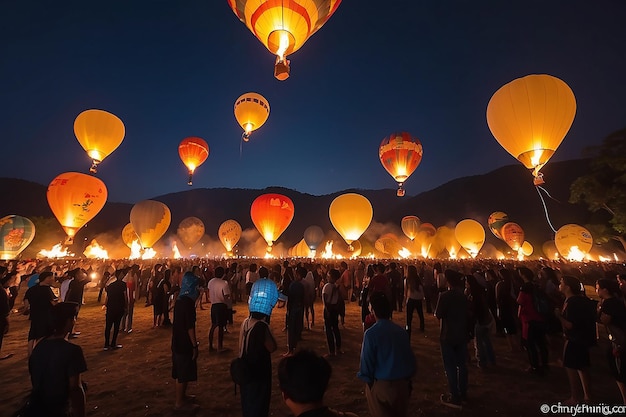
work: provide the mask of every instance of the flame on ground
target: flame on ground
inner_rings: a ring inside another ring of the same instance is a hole
[[[70,252],[68,248],[63,248],[61,243],[55,245],[49,250],[42,249],[38,254],[38,256],[49,258],[55,258],[72,257],[76,256]]]
[[[152,259],[156,257],[156,252],[154,249],[150,248],[145,248],[141,257],[142,260]]]
[[[100,246],[94,238],[89,245],[88,245],[83,253],[87,258],[94,259],[108,259],[108,252],[101,245]]]
[[[140,245],[138,240],[134,240],[131,244],[131,252],[129,258],[130,259],[137,259],[141,258],[141,245]]]
[[[581,251],[578,247],[579,246],[571,246],[570,249],[569,253],[566,257],[568,260],[573,261],[582,261],[585,257],[585,253]]]
[[[182,257],[178,248],[176,242],[174,242],[172,248],[173,254],[173,258],[175,259],[179,259]]]
[[[406,248],[402,247],[402,248],[398,253],[399,256],[404,259],[408,258],[411,256],[411,252]]]
[[[338,254],[334,254],[332,250],[333,244],[333,240],[331,240],[326,242],[324,251],[321,253],[321,257],[325,259],[343,259],[343,257],[342,256]]]
[[[457,254],[454,247],[451,247],[449,251],[449,259],[455,259],[457,258]]]

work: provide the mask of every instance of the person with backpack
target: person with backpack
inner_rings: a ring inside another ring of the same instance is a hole
[[[543,375],[548,368],[548,353],[545,323],[544,319],[537,310],[534,299],[536,296],[537,288],[534,284],[534,274],[528,267],[520,267],[516,269],[523,282],[517,300],[517,304],[519,305],[518,312],[522,327],[522,342],[527,352],[530,366],[527,371],[534,374]]]
[[[558,311],[557,316],[561,322],[566,341],[563,352],[563,365],[566,369],[572,395],[562,403],[568,405],[574,405],[583,402],[587,403],[591,402],[590,387],[590,379],[588,369],[590,365],[590,347],[596,344],[596,303],[585,296],[583,292],[581,283],[577,278],[570,276],[563,276],[560,281],[559,289],[566,297],[562,310]]]

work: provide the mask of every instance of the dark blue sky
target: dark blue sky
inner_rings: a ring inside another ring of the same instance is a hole
[[[317,195],[352,188],[395,188],[395,184],[378,160],[378,144],[393,131],[407,131],[421,139],[425,151],[422,163],[406,183],[407,195],[414,195],[461,176],[484,173],[501,166],[517,162],[498,145],[486,125],[485,110],[491,95],[506,82],[531,73],[547,73],[563,79],[576,94],[578,109],[574,124],[552,160],[579,158],[583,148],[626,126],[626,2],[619,0],[494,0],[488,1],[344,0],[333,17],[291,58],[292,76],[282,83],[273,78],[274,58],[230,10],[225,0],[147,1],[48,1],[20,0],[0,3],[0,136],[3,147],[0,177],[16,177],[47,184],[62,171],[87,171],[91,164],[73,134],[73,120],[82,111],[93,107],[113,112],[125,122],[126,136],[120,147],[100,165],[98,176],[108,185],[109,201],[133,202],[167,193],[188,190],[186,170],[176,153],[179,142],[187,136],[200,136],[208,142],[211,156],[195,173],[193,188],[258,188],[282,186]],[[248,91],[259,92],[270,101],[271,111],[268,121],[239,152],[241,132],[232,113],[235,98]]]

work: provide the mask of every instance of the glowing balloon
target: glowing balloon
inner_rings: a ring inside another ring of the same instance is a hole
[[[508,214],[503,212],[497,211],[490,214],[488,221],[488,225],[491,232],[498,238],[502,240],[502,236],[500,232],[501,228],[505,224],[509,222]]]
[[[16,259],[19,254],[31,243],[35,235],[35,227],[32,221],[25,217],[14,215],[9,215],[0,219],[0,260],[9,260]]]
[[[298,244],[289,249],[290,253],[290,256],[303,258],[304,257],[310,257],[311,250],[309,248],[306,242],[305,242],[303,238]]]
[[[294,213],[294,205],[291,199],[281,194],[263,194],[255,199],[252,204],[250,213],[253,222],[255,226],[268,245],[268,251],[270,251],[273,244],[287,228],[293,219]]]
[[[252,0],[228,0],[228,4],[237,16],[269,51],[276,56],[274,75],[278,80],[284,80],[288,78],[290,73],[290,61],[285,57],[301,48],[308,38],[321,28],[335,11],[342,0],[294,0],[284,1],[272,0],[268,1]]]
[[[350,252],[350,256],[353,257],[357,257],[361,255],[362,249],[362,245],[360,241],[358,240],[354,240],[350,246],[354,249]]]
[[[390,233],[387,233],[375,241],[374,245],[375,249],[384,254],[390,257],[394,258],[398,256],[398,252],[402,247],[399,243],[396,236]]]
[[[516,223],[512,222],[508,222],[501,228],[500,233],[502,236],[502,238],[513,250],[518,251],[521,247],[524,241],[524,237],[525,237],[523,229]]]
[[[242,95],[235,101],[234,108],[234,114],[237,121],[244,130],[242,138],[246,143],[249,139],[251,132],[261,127],[268,119],[270,111],[269,102],[264,97],[257,93],[250,92]]]
[[[47,191],[47,198],[50,208],[68,236],[68,241],[71,241],[79,229],[96,216],[105,205],[107,198],[107,189],[104,183],[99,179],[93,176],[75,172],[68,172],[58,175],[49,185]]]
[[[189,137],[182,140],[178,148],[179,155],[184,165],[188,168],[189,174],[188,185],[192,185],[192,177],[196,168],[206,161],[209,155],[209,148],[207,142],[198,137]]]
[[[419,232],[419,229],[421,222],[419,218],[415,216],[404,216],[401,221],[401,227],[404,234],[412,241],[413,241]]]
[[[116,116],[108,112],[101,110],[92,109],[84,111],[77,116],[74,123],[74,132],[80,144],[87,153],[93,162],[90,171],[94,173],[97,171],[97,165],[116,149],[121,143],[125,135],[125,128],[123,122]]]
[[[527,241],[524,241],[521,247],[521,250],[524,256],[528,257],[528,256],[532,255],[532,254],[534,250],[533,246]]]
[[[139,241],[139,239],[133,228],[132,224],[128,223],[122,230],[121,234],[123,242],[130,248],[132,248],[132,243],[135,241]]]
[[[571,260],[582,261],[592,248],[593,244],[593,239],[591,233],[584,227],[574,224],[568,224],[561,227],[556,233],[554,242],[559,253],[565,258]]]
[[[218,236],[223,245],[228,252],[232,252],[233,247],[237,244],[241,236],[242,230],[242,226],[236,221],[231,219],[227,220],[220,225],[218,231]]]
[[[487,121],[492,134],[504,149],[533,171],[537,185],[542,183],[539,171],[554,153],[571,127],[576,111],[576,102],[574,94],[568,85],[558,78],[544,74],[535,74],[516,79],[501,87],[492,97],[487,108]]]
[[[544,254],[548,259],[552,260],[556,260],[560,257],[559,256],[558,250],[553,240],[551,240],[544,242],[542,246],[542,250]]]
[[[188,217],[183,219],[179,225],[177,231],[177,235],[180,239],[184,246],[188,248],[192,248],[204,235],[205,231],[205,227],[203,222],[199,218],[195,217]]]
[[[423,151],[421,143],[418,139],[405,132],[393,133],[382,141],[379,148],[379,158],[383,166],[398,184],[397,196],[404,196],[405,190],[402,188],[403,184],[414,171],[421,162]]]
[[[455,236],[459,244],[474,258],[477,256],[485,241],[485,231],[482,225],[478,222],[472,219],[464,219],[455,226]]]
[[[329,208],[329,215],[332,225],[336,230],[349,245],[360,237],[370,225],[373,214],[373,209],[368,199],[360,194],[352,193],[346,193],[335,198],[332,202]]]
[[[318,226],[309,226],[304,232],[304,240],[310,250],[315,251],[324,238],[324,233],[322,229]]]
[[[171,221],[171,213],[169,208],[162,202],[151,200],[145,200],[135,204],[131,210],[130,217],[130,221],[139,239],[140,244],[144,248],[152,248],[157,241],[166,233]]]
[[[425,233],[428,237],[432,237],[435,236],[437,229],[430,223],[424,223],[420,225],[419,231]]]

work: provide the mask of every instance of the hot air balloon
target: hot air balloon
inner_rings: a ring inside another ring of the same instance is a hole
[[[315,251],[324,238],[324,233],[322,229],[318,226],[310,226],[304,231],[304,235],[303,237],[308,247],[311,251]]]
[[[420,233],[422,232],[426,234],[427,236],[431,237],[435,236],[437,229],[430,223],[424,223],[420,225],[419,229]]]
[[[123,242],[125,243],[127,247],[131,248],[134,241],[138,241],[139,239],[131,223],[128,223],[122,230],[121,234]]]
[[[556,260],[560,257],[559,256],[558,250],[553,240],[551,240],[544,242],[542,246],[542,250],[544,254],[548,259],[552,260]]]
[[[528,256],[532,255],[532,254],[534,250],[533,246],[527,241],[524,241],[521,247],[521,250],[524,256],[528,257]]]
[[[304,239],[303,239],[297,244],[288,250],[288,254],[289,252],[290,256],[303,258],[306,257],[310,257],[311,253],[311,251],[308,246]]]
[[[578,261],[582,261],[592,248],[593,244],[593,239],[591,233],[585,228],[576,224],[568,224],[561,227],[556,233],[554,242],[559,253],[566,259]]]
[[[346,193],[335,198],[332,202],[329,208],[329,216],[333,226],[346,242],[349,245],[363,234],[371,222],[373,214],[373,209],[368,199],[360,194],[352,193]]]
[[[184,165],[188,168],[189,174],[188,185],[192,185],[192,177],[196,168],[205,162],[209,154],[209,148],[207,142],[198,137],[189,137],[182,140],[178,148],[179,155]]]
[[[169,208],[162,202],[151,200],[145,200],[135,204],[131,209],[130,218],[130,222],[138,237],[140,243],[143,248],[152,248],[155,243],[166,233],[171,221],[171,213]]]
[[[241,225],[236,221],[231,219],[227,220],[220,225],[218,231],[218,236],[227,251],[227,252],[231,253],[234,247],[238,242],[241,236],[242,230]]]
[[[263,194],[255,199],[252,204],[250,213],[253,222],[255,226],[268,245],[267,251],[270,251],[273,244],[286,229],[292,221],[294,214],[294,205],[291,199],[281,194]]]
[[[14,215],[9,215],[0,219],[0,260],[9,260],[16,259],[19,255],[32,241],[35,235],[35,227],[32,221],[25,217]]]
[[[489,228],[494,235],[498,238],[502,240],[503,239],[500,233],[501,228],[505,224],[509,222],[508,214],[503,212],[497,211],[490,214],[488,220],[488,224]]]
[[[500,233],[502,236],[502,238],[513,250],[518,251],[521,247],[524,241],[524,237],[525,237],[523,229],[516,223],[512,222],[508,222],[501,228]]]
[[[474,258],[477,256],[485,241],[485,231],[482,225],[478,222],[472,219],[464,219],[455,226],[455,236],[459,244]]]
[[[270,111],[269,103],[264,97],[257,93],[251,92],[242,95],[235,101],[234,108],[234,114],[237,121],[244,130],[242,137],[243,141],[249,141],[249,139],[251,132],[261,127],[268,119]]]
[[[391,233],[387,233],[376,240],[374,244],[375,249],[391,258],[398,258],[398,252],[403,248],[398,241],[397,236]]]
[[[184,246],[188,248],[192,248],[204,235],[205,231],[205,227],[203,222],[199,218],[191,216],[193,217],[188,217],[182,220],[178,227],[177,231],[177,235],[180,239]]]
[[[107,199],[107,189],[104,183],[98,178],[85,174],[74,172],[69,172],[58,175],[49,185],[47,191],[47,198],[49,206],[57,219],[65,231],[68,237],[67,243],[71,243],[73,238],[79,229],[96,216],[104,206]]]
[[[558,78],[544,74],[535,74],[516,79],[501,87],[492,97],[487,108],[487,121],[492,134],[504,149],[533,171],[536,186],[543,183],[539,170],[545,165],[558,147],[571,127],[576,111],[576,102],[574,94],[568,85]]]
[[[122,121],[116,116],[103,110],[92,109],[84,111],[77,116],[74,123],[74,131],[78,141],[93,161],[90,170],[93,174],[97,172],[97,165],[101,162],[117,148],[121,143],[125,135],[125,127]]]
[[[362,245],[360,241],[358,240],[356,240],[351,243],[352,251],[350,252],[350,256],[353,258],[360,256],[362,251]]]
[[[404,216],[401,221],[401,227],[404,234],[412,241],[413,241],[419,232],[419,229],[421,222],[419,218],[415,216]]]
[[[237,16],[270,52],[277,56],[273,75],[279,80],[284,80],[288,78],[290,73],[290,61],[285,57],[301,48],[308,38],[321,28],[335,11],[342,0],[298,0],[280,1],[272,0],[268,1],[250,0],[228,0],[229,5]]]
[[[398,184],[397,196],[404,196],[405,190],[402,188],[403,184],[414,171],[421,162],[423,151],[421,143],[418,139],[405,132],[393,133],[382,141],[379,148],[379,157],[383,166]]]

